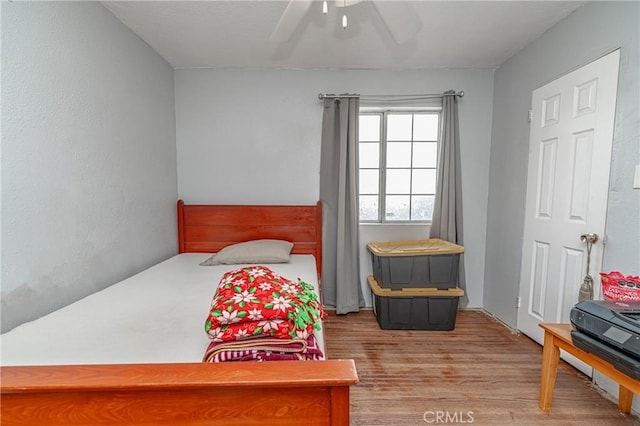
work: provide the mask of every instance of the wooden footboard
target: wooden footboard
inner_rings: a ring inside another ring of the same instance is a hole
[[[1,425],[209,425],[213,424],[236,425],[349,425],[349,386],[359,382],[353,360],[302,361],[171,364],[156,364],[1,367]]]

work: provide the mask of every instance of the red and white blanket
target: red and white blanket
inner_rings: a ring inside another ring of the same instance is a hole
[[[203,362],[243,361],[254,360],[262,361],[285,360],[324,360],[324,355],[315,337],[312,335],[307,339],[277,339],[264,337],[260,338],[220,343],[211,341],[203,358]]]
[[[204,358],[210,357],[208,353],[219,348],[214,343],[237,342],[230,346],[237,350],[251,352],[257,350],[255,345],[261,345],[256,338],[269,338],[265,345],[273,345],[273,340],[280,339],[283,345],[304,343],[305,348],[318,347],[314,337],[311,345],[309,341],[313,336],[313,331],[320,328],[321,321],[325,314],[312,286],[299,279],[295,282],[281,276],[265,266],[249,266],[225,273],[221,279],[212,301],[211,308],[205,323],[205,329],[212,341]],[[318,355],[310,352],[310,359],[316,359]],[[255,359],[254,355],[244,354]],[[270,351],[273,353],[286,351]]]

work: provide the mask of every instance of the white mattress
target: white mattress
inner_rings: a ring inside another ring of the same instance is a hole
[[[138,363],[175,363],[200,362],[209,343],[204,324],[214,292],[223,273],[246,265],[199,266],[210,254],[185,253],[175,256],[136,275],[34,321],[23,324],[0,336],[0,364],[5,365],[109,364]],[[292,255],[290,263],[265,265],[285,277],[294,281],[300,278],[318,288],[315,260],[312,255]],[[325,347],[321,331],[317,335],[321,347]]]

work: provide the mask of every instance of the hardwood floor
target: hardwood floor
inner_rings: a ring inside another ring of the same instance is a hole
[[[509,329],[482,312],[470,310],[459,310],[455,330],[449,332],[384,330],[379,328],[372,311],[366,310],[359,313],[339,316],[332,312],[325,321],[327,352],[329,358],[354,358],[361,383],[351,388],[351,425],[419,425],[432,424],[523,425],[640,425],[638,418],[619,413],[616,404],[604,396],[583,374],[561,361],[550,414],[539,411],[538,404],[542,347],[525,336],[513,334]]]

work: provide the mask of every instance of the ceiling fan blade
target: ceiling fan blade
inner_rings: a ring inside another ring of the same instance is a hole
[[[300,22],[311,6],[314,0],[290,0],[281,17],[270,37],[270,41],[274,43],[283,43],[289,40],[298,26]]]
[[[347,7],[360,3],[365,0],[335,0],[335,6],[338,8]]]
[[[377,1],[370,1],[377,10],[392,36],[397,44],[402,44],[409,40],[418,32],[421,27],[421,23],[417,17],[415,12],[407,2]]]

